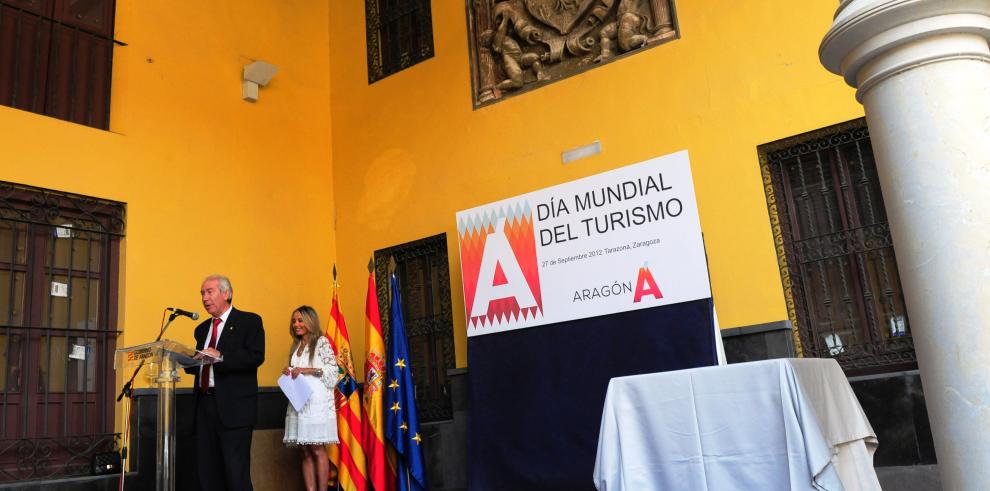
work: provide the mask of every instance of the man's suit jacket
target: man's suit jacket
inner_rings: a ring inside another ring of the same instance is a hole
[[[258,391],[257,370],[265,359],[265,337],[262,319],[258,314],[238,310],[232,307],[226,322],[222,329],[216,349],[221,353],[223,361],[213,365],[215,397],[221,423],[225,428],[230,428],[255,425],[257,418],[257,395]],[[205,349],[208,334],[212,329],[212,318],[208,318],[195,328],[196,350]],[[200,385],[199,367],[190,367],[185,370],[196,375],[195,386],[197,389]]]

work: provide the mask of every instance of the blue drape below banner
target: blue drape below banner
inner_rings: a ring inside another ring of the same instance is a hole
[[[717,365],[713,327],[713,311],[711,298],[489,335],[468,337],[470,410],[468,441],[469,488],[473,491],[502,490],[564,490],[569,491],[594,490],[592,478],[601,416],[608,383],[612,377]]]

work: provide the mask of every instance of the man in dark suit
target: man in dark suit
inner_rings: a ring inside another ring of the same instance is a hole
[[[212,316],[195,328],[196,349],[222,360],[212,365],[187,368],[187,372],[196,375],[195,384],[196,402],[195,431],[197,443],[198,472],[201,489],[210,491],[233,490],[252,490],[250,470],[250,452],[252,433],[257,417],[257,369],[263,363],[265,354],[265,337],[262,319],[256,314],[235,309],[231,305],[233,292],[229,279],[218,274],[204,279],[200,292],[204,308]]]

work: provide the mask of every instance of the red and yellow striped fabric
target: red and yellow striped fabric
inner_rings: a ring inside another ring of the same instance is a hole
[[[340,444],[331,446],[330,457],[338,472],[338,481],[341,489],[345,491],[367,491],[367,484],[365,454],[361,437],[361,423],[362,417],[361,402],[354,370],[349,337],[343,315],[340,311],[336,289],[333,294],[331,310],[331,322],[327,334],[337,360],[340,378],[334,392],[338,431]]]
[[[386,459],[384,432],[383,396],[382,390],[385,373],[385,351],[373,271],[369,276],[366,303],[366,340],[365,381],[363,399],[362,440],[367,461],[367,477],[374,491],[391,491],[395,489],[396,481],[394,469],[390,467]]]

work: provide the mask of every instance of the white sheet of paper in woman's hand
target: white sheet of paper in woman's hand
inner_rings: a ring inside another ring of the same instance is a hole
[[[302,377],[298,377],[294,379],[288,375],[282,375],[278,380],[278,384],[281,389],[297,412],[301,411],[304,406],[312,394],[312,388],[306,383]]]

